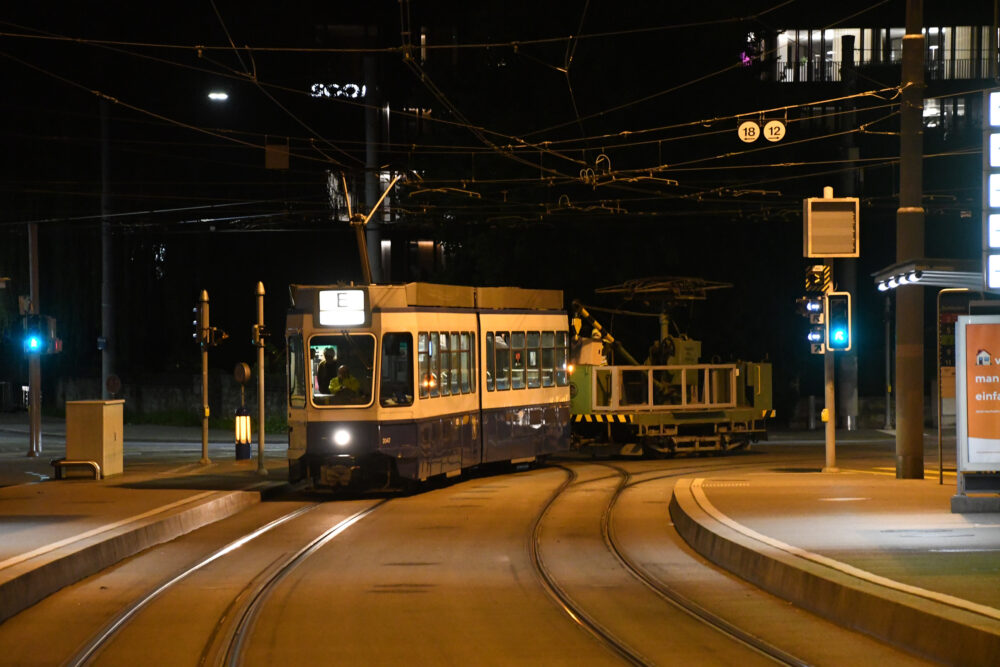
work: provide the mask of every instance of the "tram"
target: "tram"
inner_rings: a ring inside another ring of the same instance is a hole
[[[412,283],[401,285],[326,286],[290,285],[291,306],[286,323],[289,444],[289,481],[310,480],[315,487],[335,488],[348,486],[393,488],[437,476],[454,477],[469,469],[496,462],[532,463],[570,446],[570,395],[568,369],[569,330],[561,291]]]

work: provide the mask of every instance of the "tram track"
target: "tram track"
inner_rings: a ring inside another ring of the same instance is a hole
[[[536,517],[532,527],[532,535],[529,546],[530,560],[543,585],[544,589],[560,608],[575,622],[609,650],[631,664],[644,666],[654,664],[634,650],[582,610],[559,585],[546,566],[540,552],[540,535],[541,525],[547,513],[563,493],[577,478],[576,472],[566,466],[559,465],[566,473],[566,479],[553,493]]]
[[[627,470],[614,464],[592,461],[587,464],[605,467],[619,479],[600,516],[600,534],[606,548],[625,572],[665,603],[703,625],[769,660],[785,665],[804,665],[808,663],[746,631],[710,611],[653,576],[630,558],[626,550],[616,537],[613,518],[615,507],[626,490],[632,486],[724,469],[729,470],[754,467],[758,464],[733,464],[732,460],[727,460],[724,465],[703,465],[644,471],[646,478],[638,480]],[[547,593],[566,615],[607,649],[630,664],[639,665],[657,664],[639,648],[628,643],[586,611],[558,581],[546,565],[541,553],[541,526],[554,505],[578,481],[578,475],[571,464],[558,463],[554,466],[566,471],[566,479],[553,492],[533,522],[530,549],[532,563]],[[607,476],[588,480],[588,483],[607,481]]]
[[[251,596],[239,615],[239,620],[229,639],[223,660],[218,663],[214,662],[202,664],[215,664],[236,665],[240,663],[245,642],[251,631],[255,620],[263,603],[274,587],[305,560],[350,527],[368,516],[386,503],[389,499],[383,499],[368,508],[361,510],[337,523],[298,551],[263,581],[253,596]]]
[[[385,504],[390,499],[381,499],[341,520],[295,551],[283,553],[253,578],[232,601],[216,625],[202,652],[198,665],[238,664],[240,656],[258,611],[275,585],[310,556],[346,530]],[[323,506],[324,502],[313,502],[286,513],[234,540],[176,574],[131,604],[107,623],[74,655],[62,664],[74,667],[97,664],[102,651],[109,646],[120,633],[132,623],[156,600],[204,568],[279,527],[290,523]]]
[[[615,536],[613,517],[614,509],[625,490],[632,486],[699,471],[689,471],[634,481],[634,475],[626,469],[610,464],[600,464],[617,471],[622,476],[619,484],[601,519],[601,530],[606,546],[626,570],[664,600],[678,609],[749,648],[782,664],[798,666],[804,666],[808,663],[741,628],[709,610],[652,575],[630,557]]]

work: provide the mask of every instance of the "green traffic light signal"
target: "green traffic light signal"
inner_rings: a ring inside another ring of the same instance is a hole
[[[829,350],[836,351],[849,351],[852,345],[851,336],[851,298],[849,292],[831,292],[826,295],[827,304],[826,311],[827,328],[826,333],[826,345]]]
[[[43,342],[41,337],[36,334],[30,334],[24,338],[24,348],[27,353],[40,353],[43,348]]]

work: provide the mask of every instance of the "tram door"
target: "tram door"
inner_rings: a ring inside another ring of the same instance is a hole
[[[287,334],[287,370],[289,447],[288,452],[290,481],[297,481],[306,475],[305,467],[301,465],[301,460],[306,451],[307,433],[306,423],[307,419],[307,392],[309,388],[305,350],[301,330],[289,330]]]

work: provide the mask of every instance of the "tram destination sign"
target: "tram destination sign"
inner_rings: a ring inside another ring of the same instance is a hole
[[[328,289],[319,291],[317,319],[320,326],[342,327],[363,326],[369,324],[369,306],[367,290],[359,288],[345,288],[343,289]]]

